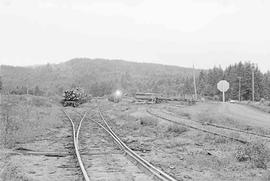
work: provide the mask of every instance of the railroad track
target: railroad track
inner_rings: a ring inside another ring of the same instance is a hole
[[[85,181],[90,181],[90,179],[85,168],[83,163],[81,157],[79,150],[79,139],[78,139],[82,123],[85,118],[87,114],[87,112],[85,112],[83,116],[79,122],[79,126],[78,126],[77,130],[76,130],[74,121],[73,121],[67,113],[66,111],[62,110],[66,116],[69,120],[72,126],[72,130],[73,138],[74,147],[77,159],[81,170]]]
[[[88,159],[83,152],[81,157],[80,150],[87,150],[88,144],[84,144],[84,148],[79,147],[79,141],[80,131],[83,120],[91,120],[86,122],[87,124],[94,123],[103,130],[106,134],[106,139],[112,139],[122,151],[120,154],[124,154],[123,156],[130,158],[132,163],[135,163],[136,167],[138,167],[147,172],[147,175],[150,175],[149,179],[143,179],[148,181],[150,179],[164,181],[177,181],[176,179],[161,170],[160,170],[145,160],[136,153],[129,148],[115,133],[111,128],[105,119],[100,109],[98,109],[97,119],[89,118],[86,116],[87,112],[82,115],[82,114],[76,111],[75,112],[80,115],[80,120],[77,130],[74,122],[68,114],[63,109],[63,111],[68,118],[72,126],[73,134],[73,139],[76,156],[81,170],[83,174],[84,180],[89,181],[91,180],[87,173],[88,166],[85,168],[83,161],[84,157],[87,164]],[[92,139],[91,137],[95,129],[92,124],[91,128],[84,126],[82,127],[87,130],[92,129],[90,134],[87,138],[86,134],[80,137],[85,141],[80,142],[84,142],[87,140]],[[113,154],[117,154],[119,153],[114,153],[109,150],[112,148],[104,148],[109,149],[108,154],[109,152],[113,158]],[[99,156],[104,157],[103,153],[99,149],[100,154],[98,154]],[[97,141],[97,137],[95,137],[93,141]],[[93,147],[89,150],[94,149]],[[109,136],[111,138],[108,138],[108,134]],[[95,157],[97,154],[95,152]],[[132,180],[134,179],[129,179]]]
[[[227,135],[214,131],[211,131],[206,129],[202,127],[198,127],[193,125],[191,125],[181,122],[174,120],[164,116],[159,115],[161,114],[154,113],[154,112],[149,110],[148,108],[147,111],[150,115],[151,115],[159,118],[173,123],[176,124],[189,128],[211,134],[218,136],[219,136],[232,140],[245,144],[249,143],[249,141],[238,138],[237,138]]]
[[[127,155],[138,164],[140,165],[150,173],[154,176],[153,177],[159,180],[166,181],[175,181],[177,180],[166,173],[155,167],[151,164],[136,153],[129,148],[114,132],[108,124],[103,115],[100,109],[99,108],[98,112],[101,119],[104,124],[104,125],[94,120],[93,121],[101,127],[108,133],[124,152]]]
[[[225,129],[233,131],[235,131],[247,134],[253,135],[264,138],[268,138],[269,140],[270,136],[269,135],[259,134],[254,132],[242,130],[241,129],[233,128],[222,125],[210,123],[206,123],[206,126],[210,126],[218,128]],[[162,112],[166,114],[170,114],[170,115],[178,117],[180,115],[177,115],[177,114],[170,111],[166,111],[166,113],[163,109]],[[200,121],[197,121],[189,119],[190,121],[202,124]]]

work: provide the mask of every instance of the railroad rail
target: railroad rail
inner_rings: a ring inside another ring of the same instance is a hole
[[[213,131],[209,131],[209,130],[203,128],[199,128],[194,126],[179,122],[168,118],[164,117],[152,112],[148,109],[147,108],[147,112],[153,116],[154,116],[167,121],[180,125],[186,127],[197,130],[211,134],[219,136],[232,140],[245,144],[249,143],[248,141],[237,138],[232,137],[227,135],[221,134],[223,133],[218,133]]]
[[[62,110],[66,116],[69,120],[72,126],[73,137],[73,141],[76,155],[80,168],[83,174],[84,180],[86,181],[90,181],[90,179],[83,164],[80,153],[79,152],[79,141],[78,139],[81,126],[81,124],[85,118],[87,114],[87,112],[85,113],[84,114],[79,123],[79,125],[77,129],[77,131],[76,131],[74,122],[66,112],[67,111]]]
[[[113,139],[119,146],[125,154],[132,158],[132,159],[136,161],[136,163],[141,165],[144,168],[150,173],[154,176],[153,177],[163,181],[177,181],[176,179],[164,172],[155,167],[147,161],[145,160],[136,153],[129,148],[114,132],[108,124],[103,115],[100,109],[98,109],[98,113],[100,118],[101,118],[102,123],[100,123],[92,119],[91,120],[97,124],[105,130]],[[106,125],[102,125],[103,122]]]
[[[223,125],[210,123],[206,123],[207,126],[210,126],[218,128],[225,129],[233,131],[241,132],[247,134],[253,135],[264,138],[268,138],[269,140],[270,136],[268,135],[266,135],[253,132],[249,131],[247,131],[235,128],[228,127]],[[162,110],[163,113],[172,115],[173,116],[180,116],[170,111],[165,110],[167,111],[166,112]],[[200,121],[192,120],[188,119],[193,122],[200,123],[201,125],[201,122]]]

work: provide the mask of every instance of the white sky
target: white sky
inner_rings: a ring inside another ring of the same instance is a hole
[[[27,65],[63,62],[72,58],[79,57],[121,59],[132,61],[158,63],[190,67],[194,63],[197,68],[211,68],[215,65],[225,67],[230,64],[240,61],[252,61],[258,64],[262,71],[270,70],[270,1],[264,0],[135,0],[6,0],[0,0],[0,64],[19,65]]]

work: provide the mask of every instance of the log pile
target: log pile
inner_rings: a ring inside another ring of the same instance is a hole
[[[65,91],[63,97],[64,95],[64,98],[62,102],[62,103],[64,107],[67,106],[71,106],[76,107],[83,103],[87,102],[88,100],[89,102],[90,96],[87,96],[84,92],[84,90],[78,87],[76,88],[75,88],[68,90]]]
[[[84,97],[84,92],[83,90],[79,88],[74,88],[76,89],[66,90],[64,93],[64,97],[65,101],[77,101]]]

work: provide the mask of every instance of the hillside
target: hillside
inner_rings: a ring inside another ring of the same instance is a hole
[[[90,93],[96,96],[101,96],[109,93],[116,88],[120,88],[130,93],[138,91],[147,91],[160,92],[173,95],[179,94],[188,93],[192,84],[192,69],[174,66],[146,63],[138,63],[119,60],[94,59],[82,58],[76,58],[60,64],[50,64],[33,67],[18,67],[2,65],[1,70],[3,84],[4,90],[14,90],[28,87],[29,89],[33,90],[37,87],[45,93],[43,94],[61,94],[64,89],[74,86],[80,86],[85,88]],[[197,76],[200,71],[196,71]]]

